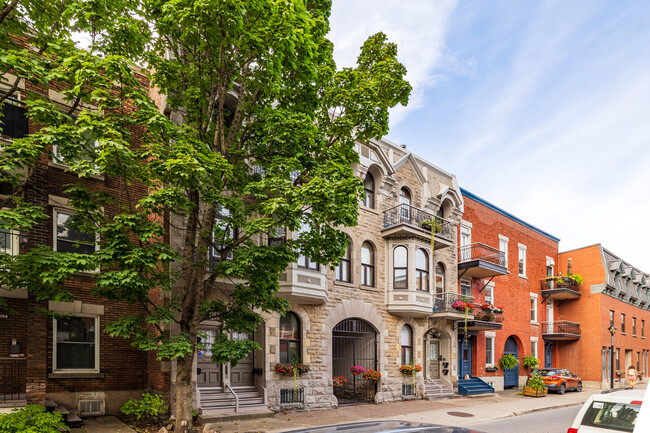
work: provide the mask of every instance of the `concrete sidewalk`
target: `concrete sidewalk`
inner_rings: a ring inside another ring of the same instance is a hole
[[[334,409],[279,413],[273,418],[243,421],[209,423],[205,425],[204,433],[245,433],[262,432],[269,433],[316,426],[368,420],[389,419],[404,420],[437,424],[461,426],[540,411],[582,404],[590,395],[601,392],[601,389],[585,388],[582,393],[568,392],[564,395],[550,394],[542,398],[534,398],[515,395],[519,390],[508,390],[486,396],[457,398],[431,401],[417,400],[375,405],[365,405],[345,406]],[[638,388],[645,389],[647,384],[640,384]]]

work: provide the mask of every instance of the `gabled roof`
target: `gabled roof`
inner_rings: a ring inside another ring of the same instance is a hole
[[[389,160],[384,152],[378,144],[370,140],[370,141],[360,144],[364,145],[373,151],[373,152],[377,157],[379,164],[377,165],[383,166],[386,171],[386,175],[391,175],[395,172],[395,168]]]
[[[412,169],[421,185],[426,183],[427,179],[424,177],[415,157],[410,151],[399,160],[394,165],[395,170],[399,169],[402,165],[408,162],[411,166]]]

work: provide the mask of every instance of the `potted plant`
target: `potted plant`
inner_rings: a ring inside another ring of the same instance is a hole
[[[334,377],[333,378],[333,386],[336,387],[341,387],[345,384],[348,383],[347,379],[343,376],[336,376]]]
[[[350,369],[351,374],[355,375],[356,376],[363,375],[366,371],[363,367],[359,366],[352,366]]]
[[[532,355],[523,358],[523,363],[524,367],[528,367],[529,368],[534,369],[538,367],[540,362],[538,358]]]
[[[498,371],[498,367],[497,365],[489,364],[485,366],[485,371],[488,372],[494,372]]]
[[[499,360],[499,364],[501,368],[505,370],[515,368],[519,363],[519,361],[514,355],[510,354],[504,354]]]
[[[530,375],[523,389],[523,395],[527,396],[536,397],[542,397],[547,395],[548,391],[546,387],[543,379],[535,370],[532,375]]]
[[[376,383],[380,380],[381,376],[380,372],[375,370],[369,369],[370,370],[365,370],[363,374],[364,379],[373,381]]]

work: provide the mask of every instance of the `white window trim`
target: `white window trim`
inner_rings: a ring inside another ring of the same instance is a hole
[[[520,277],[523,278],[527,278],[526,274],[527,274],[527,246],[519,243],[518,246],[518,264],[517,268],[519,268],[519,264],[521,252],[523,251],[523,273],[519,273],[519,278]],[[519,272],[519,269],[517,269],[518,271]]]
[[[539,324],[539,311],[537,303],[538,298],[538,294],[530,292],[530,299],[533,300],[534,298],[535,302],[534,304],[535,308],[535,320],[532,320],[532,317],[531,320],[531,324]]]
[[[462,279],[460,281],[460,288],[462,288],[464,282],[464,284],[469,286],[469,295],[461,295],[463,296],[471,296],[471,292],[472,280]],[[461,294],[462,294],[462,289],[461,290]]]
[[[506,270],[508,267],[508,252],[509,238],[500,234],[499,235],[499,250],[501,246],[501,241],[505,241],[505,249],[503,250],[505,258],[505,264]]]
[[[495,348],[496,333],[491,331],[487,331],[485,332],[486,344],[486,348],[489,340],[490,341],[491,341],[492,362],[491,363],[486,358],[486,367],[492,367],[496,365],[495,362],[496,359]]]
[[[74,214],[74,210],[70,208],[54,207],[53,210],[53,251],[58,251],[58,243],[57,228],[58,226],[57,221],[58,213],[62,213],[67,214],[73,216]],[[95,251],[99,251],[99,243],[100,239],[97,233],[95,241]],[[91,273],[96,273],[100,269],[95,269],[97,270],[86,271],[84,272]]]
[[[532,356],[534,356],[539,359],[539,357],[538,352],[539,354],[538,347],[538,337],[530,337],[531,343],[531,348],[534,347],[535,349],[534,353],[531,353]],[[534,346],[533,344],[534,342]]]
[[[492,281],[486,285],[485,290],[486,292],[489,288],[490,289],[492,296],[492,300],[489,302],[493,305],[497,305],[495,303],[495,283]],[[488,302],[487,300],[484,302]]]
[[[52,373],[100,373],[100,351],[99,347],[100,343],[100,316],[96,314],[76,313],[72,313],[71,316],[78,317],[90,317],[95,319],[95,369],[61,369],[57,368],[57,319],[53,318],[53,344]]]

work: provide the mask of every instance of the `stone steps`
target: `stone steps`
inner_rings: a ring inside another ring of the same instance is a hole
[[[455,394],[454,390],[445,382],[441,380],[430,380],[424,383],[425,399],[431,399],[446,398],[453,397]]]

